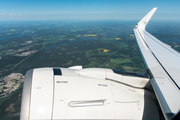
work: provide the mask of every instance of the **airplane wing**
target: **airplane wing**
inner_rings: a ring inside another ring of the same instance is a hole
[[[156,10],[158,8],[153,8],[134,28],[134,32],[137,42],[139,48],[146,68],[150,76],[152,86],[158,99],[160,105],[164,115],[166,119],[171,119],[175,113],[176,115],[180,109],[180,58],[180,54],[168,45],[162,42],[153,36],[145,30],[145,28],[147,24]]]

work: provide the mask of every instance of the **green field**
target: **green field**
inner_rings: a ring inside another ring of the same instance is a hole
[[[110,59],[110,62],[117,64],[125,63],[132,62],[130,59],[120,59],[122,60],[118,59]]]

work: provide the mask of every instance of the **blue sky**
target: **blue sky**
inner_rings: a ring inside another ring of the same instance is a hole
[[[150,11],[153,7],[157,7],[158,9],[153,18],[153,19],[160,20],[176,20],[180,21],[180,0],[0,0],[0,20],[44,20],[67,19],[112,19],[133,20],[140,19]]]

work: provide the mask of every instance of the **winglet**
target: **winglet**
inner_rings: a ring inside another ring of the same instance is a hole
[[[145,28],[147,24],[155,12],[157,8],[155,8],[157,7],[153,8],[142,20],[134,27],[142,30],[145,30]]]

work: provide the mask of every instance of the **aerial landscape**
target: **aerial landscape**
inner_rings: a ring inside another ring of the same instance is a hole
[[[79,22],[51,21],[47,21],[43,23],[37,22],[21,23],[4,23],[1,28],[0,53],[0,73],[1,77],[0,82],[1,86],[0,91],[0,115],[5,117],[10,114],[20,113],[20,104],[22,88],[23,79],[26,71],[34,68],[45,67],[69,67],[77,65],[81,65],[85,68],[107,68],[117,70],[140,73],[145,74],[146,72],[142,59],[140,55],[132,29],[134,24],[136,21],[129,22],[123,21],[87,21]],[[160,39],[171,46],[178,51],[180,51],[180,33],[175,31],[180,28],[180,24],[179,26],[176,25],[180,23],[176,23],[172,24],[166,29],[165,23],[161,23],[158,28],[154,31],[157,22],[152,22],[150,27],[147,27],[147,29]],[[170,29],[171,26],[174,29]],[[19,117],[17,114],[17,120]]]
[[[170,9],[168,15],[164,12],[167,7],[162,7],[160,1],[153,2],[149,5],[142,1],[148,8],[134,7],[131,11],[132,6],[129,2],[121,4],[128,7],[119,6],[121,1],[114,1],[114,3],[107,0],[92,0],[92,3],[79,0],[76,2],[69,0],[71,4],[64,2],[65,3],[54,0],[59,4],[49,2],[48,0],[41,7],[41,2],[37,2],[37,7],[33,1],[25,3],[20,0],[20,6],[10,0],[13,6],[8,6],[9,3],[3,2],[5,7],[1,6],[2,10],[0,14],[0,92],[0,120],[19,120],[20,116],[21,101],[24,78],[27,71],[34,68],[51,67],[56,67],[67,68],[73,66],[81,65],[84,68],[104,68],[146,75],[147,73],[136,40],[133,29],[142,17],[155,5],[160,6],[160,12],[155,15],[155,19],[149,22],[146,28],[147,31],[172,48],[179,52],[180,52],[180,23],[179,12],[172,12],[180,9],[173,3]],[[166,6],[170,3],[164,1],[162,5]],[[23,4],[28,8],[22,8]],[[169,15],[170,15],[169,19],[164,19]],[[141,10],[135,12],[136,8]],[[45,10],[46,6],[51,6]],[[113,11],[108,11],[111,7]],[[116,16],[126,16],[124,17],[118,17]],[[134,0],[128,0],[132,2]],[[60,8],[59,5],[63,5]]]

